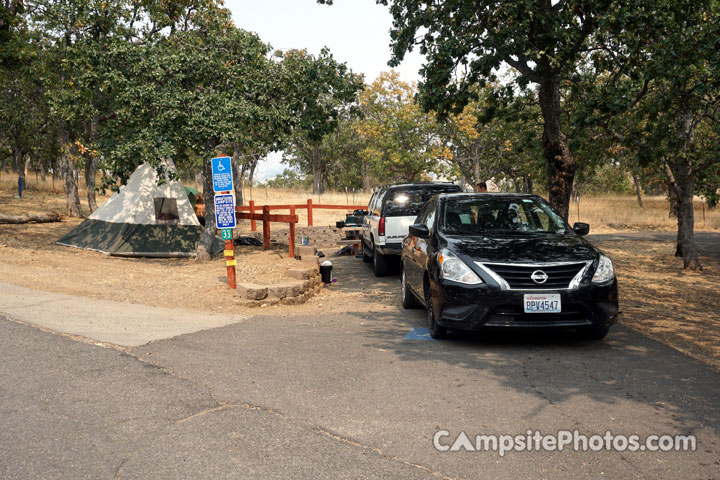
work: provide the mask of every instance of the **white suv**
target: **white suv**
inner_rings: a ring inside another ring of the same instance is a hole
[[[398,184],[382,187],[373,194],[369,202],[368,213],[363,222],[362,232],[363,248],[363,261],[372,262],[375,276],[384,276],[390,273],[390,262],[388,256],[400,256],[402,248],[402,240],[408,233],[408,228],[414,221],[422,206],[433,196],[440,193],[462,192],[459,186],[449,182],[416,182],[412,183]]]

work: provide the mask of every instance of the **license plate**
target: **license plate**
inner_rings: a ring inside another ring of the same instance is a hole
[[[524,313],[561,313],[561,303],[560,294],[524,294]]]

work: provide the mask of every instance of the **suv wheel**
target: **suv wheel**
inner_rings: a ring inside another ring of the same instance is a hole
[[[403,267],[401,274],[401,294],[402,306],[406,309],[411,309],[419,307],[419,302],[410,289],[408,285],[406,279],[406,275]]]
[[[389,271],[389,262],[388,258],[384,255],[380,254],[377,250],[373,244],[373,268],[375,277],[380,277],[388,275]]]
[[[368,263],[372,262],[372,257],[371,255],[372,249],[366,245],[365,241],[363,239],[362,244],[362,258],[363,262]]]

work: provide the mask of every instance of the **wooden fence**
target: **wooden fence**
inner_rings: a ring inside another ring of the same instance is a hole
[[[314,209],[351,210],[367,208],[366,206],[348,205],[341,205],[313,204],[312,199],[308,199],[306,204],[269,205],[256,206],[253,200],[250,201],[248,206],[235,206],[237,219],[249,219],[251,222],[251,231],[257,231],[256,221],[263,221],[263,249],[270,249],[270,222],[289,223],[289,255],[292,259],[295,255],[295,226],[300,219],[296,213],[296,209],[307,209],[308,215],[308,226],[313,226],[313,218],[312,213]],[[289,215],[270,214],[271,210],[289,210]],[[258,211],[263,213],[256,213]]]

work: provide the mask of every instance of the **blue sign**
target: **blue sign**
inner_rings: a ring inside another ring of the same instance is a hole
[[[214,196],[216,227],[219,229],[232,228],[236,228],[236,220],[234,200],[234,196],[231,194],[220,194]]]
[[[213,190],[216,192],[233,191],[233,179],[231,165],[231,157],[217,157],[212,159]]]

